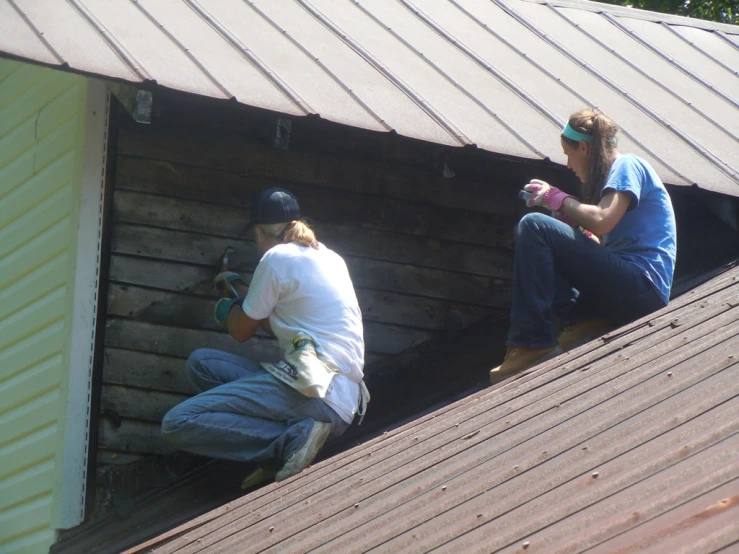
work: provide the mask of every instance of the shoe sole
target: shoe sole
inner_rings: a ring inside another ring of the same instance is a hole
[[[246,490],[270,480],[275,477],[277,472],[274,470],[265,469],[260,467],[255,470],[244,478],[241,484],[241,489]]]
[[[300,472],[304,469],[314,460],[318,453],[325,443],[331,431],[331,424],[323,422],[316,421],[305,444],[292,454],[283,467],[275,476],[275,481],[282,481]]]

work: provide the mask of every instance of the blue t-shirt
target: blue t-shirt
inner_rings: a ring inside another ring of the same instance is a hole
[[[659,177],[647,162],[631,154],[625,154],[617,157],[612,166],[601,195],[610,190],[625,192],[631,196],[630,207],[613,230],[602,238],[604,246],[615,254],[640,268],[664,302],[668,302],[672,284],[676,255],[676,226],[674,213],[670,198]]]

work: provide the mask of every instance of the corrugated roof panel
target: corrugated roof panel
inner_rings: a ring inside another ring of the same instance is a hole
[[[608,77],[636,98],[665,121],[672,121],[672,113],[681,112],[680,130],[712,152],[729,160],[736,150],[735,143],[739,138],[739,111],[730,110],[730,104],[719,97],[712,98],[710,103],[706,97],[704,104],[714,104],[726,115],[713,117],[699,110],[690,99],[679,94],[680,85],[689,81],[693,83],[693,95],[700,105],[700,95],[695,94],[700,85],[675,69],[667,62],[657,57],[599,14],[571,9],[557,9],[558,13],[572,23],[572,31],[592,42],[599,43],[581,54],[582,58],[592,65],[604,57],[609,57]],[[663,70],[661,74],[654,75],[647,71],[643,56],[651,61],[657,71]],[[621,48],[626,44],[632,49],[622,54]]]
[[[739,504],[727,501],[739,488],[739,482],[733,480],[685,503],[655,518],[600,544],[590,551],[594,554],[637,552],[660,554],[664,552],[678,552],[688,544],[697,542],[695,550],[699,552],[712,552],[731,541],[715,542],[722,534],[735,534],[732,524],[738,517],[736,512]]]
[[[739,196],[735,150],[739,131],[738,29],[733,26],[575,0],[427,0],[337,2],[326,0],[267,1],[243,0],[141,0],[137,2],[84,0],[40,4],[31,0],[0,0],[0,53],[137,83],[142,81],[218,98],[235,98],[238,102],[291,115],[316,115],[341,123],[452,145],[478,145],[486,150],[531,159],[549,158],[564,163],[556,131],[569,114],[584,106],[599,106],[624,128],[620,147],[650,160],[666,183],[698,186]]]
[[[670,31],[679,36],[706,55],[716,60],[716,63],[722,64],[724,68],[735,76],[739,78],[739,64],[736,60],[736,48],[722,39],[715,33],[707,33],[700,30],[685,26],[673,25],[667,27]],[[735,89],[733,94],[737,94]]]
[[[110,32],[159,84],[174,89],[181,88],[184,82],[188,91],[202,95],[228,98],[203,72],[188,56],[185,50],[163,32],[165,21],[153,20],[144,6],[145,2],[111,2],[107,0],[84,0],[85,7],[95,14],[96,19]],[[182,46],[187,47],[187,41]]]
[[[459,88],[442,67],[455,63],[461,64],[476,72],[475,67],[413,16],[401,6],[388,3],[345,4],[348,9],[336,9],[334,1],[312,1],[314,6],[323,12],[330,12],[332,22],[356,41],[391,74],[399,77],[410,94],[417,95],[429,112],[450,123],[450,132],[459,136],[460,145],[475,142],[469,136],[481,136],[483,132],[494,137],[500,152],[520,156],[537,156],[534,152],[476,102],[473,94]],[[424,47],[423,40],[429,34],[436,38],[434,54],[421,56],[418,51]],[[491,87],[497,87],[503,95],[508,93],[497,84],[491,82]]]
[[[54,9],[49,9],[49,4],[38,2],[19,2],[20,7],[38,30],[53,47],[63,62],[73,69],[136,82],[144,80],[128,63],[113,51],[98,31],[68,2],[62,2],[54,5]],[[28,54],[23,53],[24,58]]]
[[[671,117],[666,119],[657,112],[662,103],[669,104],[671,96],[659,93],[656,86],[647,87],[648,81],[569,23],[553,9],[541,14],[541,6],[522,2],[517,5],[515,12],[530,22],[558,48],[580,66],[579,86],[585,95],[599,99],[597,106],[609,114],[631,135],[637,137],[650,137],[650,149],[654,154],[648,158],[670,159],[670,164],[678,173],[683,175],[696,174],[710,175],[710,180],[731,188],[739,177],[727,175],[716,166],[714,156],[682,130],[692,112],[683,109],[679,124]],[[586,13],[580,17],[599,18],[596,14]],[[505,0],[494,0],[501,3]]]
[[[336,9],[339,4],[332,3],[328,5],[300,0],[301,6],[325,26],[328,31],[343,41],[346,47],[353,49],[365,60],[367,64],[402,91],[418,105],[461,146],[473,144],[472,142],[449,116],[438,109],[438,97],[449,92],[447,84],[442,77],[426,66],[416,55],[409,51],[385,29],[366,14],[350,4],[341,4],[341,8]],[[426,79],[427,87],[417,88],[419,75]],[[440,92],[436,92],[436,99],[432,93],[432,89],[441,88]],[[328,7],[330,16],[323,13]]]
[[[326,27],[306,10],[300,9],[297,14],[274,2],[256,2],[255,7],[283,29],[307,51],[318,59],[338,81],[345,84],[357,98],[358,102],[366,105],[369,111],[376,114],[390,128],[416,138],[421,138],[447,144],[458,144],[455,140],[443,129],[417,104],[390,81],[377,72],[356,52],[345,45],[340,38],[332,33],[327,33]]]
[[[341,120],[351,125],[382,131],[388,131],[370,111],[366,110],[347,93],[345,85],[334,79],[316,63],[315,57],[310,57],[302,51],[284,34],[279,26],[273,25],[263,9],[267,6],[235,0],[227,0],[205,3],[212,15],[221,21],[228,21],[230,30],[245,43],[249,43],[255,54],[273,70],[314,109],[324,117],[334,120]],[[291,22],[290,27],[299,27],[313,19],[296,5],[281,6],[284,17]],[[356,59],[354,63],[363,63],[361,59]],[[237,12],[240,17],[233,17]]]
[[[534,23],[525,17],[513,18],[503,9],[509,4],[496,4],[482,0],[476,0],[476,3],[464,4],[465,8],[484,25],[488,27],[526,54],[524,61],[518,60],[521,65],[527,64],[551,71],[552,77],[542,77],[542,97],[547,102],[553,102],[559,96],[549,96],[545,89],[549,81],[553,90],[560,88],[571,92],[576,98],[563,105],[550,104],[552,109],[562,117],[563,121],[573,112],[585,106],[598,106],[612,114],[619,113],[618,117],[614,116],[624,131],[621,135],[620,144],[623,151],[631,152],[652,161],[665,180],[675,183],[688,184],[689,179],[685,177],[668,162],[652,154],[650,146],[655,143],[643,139],[644,135],[640,135],[639,145],[634,138],[636,133],[623,119],[624,110],[634,111],[632,106],[591,75],[564,51],[558,50],[548,43],[540,24],[545,17],[537,17]],[[566,163],[557,136],[551,138],[553,144],[552,159],[560,163]],[[548,11],[546,19],[564,28],[555,13]],[[532,9],[542,9],[537,5],[530,5]],[[515,7],[520,8],[525,3],[518,3]]]
[[[736,76],[707,56],[682,40],[665,26],[646,21],[635,19],[617,18],[621,23],[633,31],[641,38],[676,60],[679,64],[731,98],[735,106],[739,106],[739,82]],[[728,65],[733,66],[737,64],[735,55],[734,63]]]
[[[505,79],[511,81],[515,88],[512,92],[532,97],[530,108],[540,112],[547,120],[552,121],[552,136],[546,137],[547,125],[543,122],[535,128],[543,135],[541,139],[549,142],[547,150],[551,148],[551,143],[558,141],[557,134],[566,119],[559,110],[561,106],[571,105],[573,111],[583,105],[582,100],[556,77],[557,69],[545,67],[532,62],[528,55],[528,41],[523,40],[518,44],[509,41],[529,32],[514,22],[507,21],[504,13],[488,1],[479,3],[433,0],[414,4],[423,8],[423,13],[434,20],[442,29],[456,40],[459,50],[465,52],[471,60],[475,60],[479,68],[488,72],[491,79]],[[530,127],[516,126],[520,131],[531,138]],[[517,118],[518,114],[505,114],[508,117]],[[480,12],[481,7],[487,14],[486,18]],[[506,38],[507,30],[511,34]]]
[[[3,22],[2,28],[3,32],[3,49],[11,54],[49,64],[59,64],[63,62],[51,51],[17,11],[8,3],[0,2],[0,22]]]
[[[454,44],[465,38],[465,32],[459,36],[452,35],[445,27],[445,20],[436,20],[421,10],[427,5],[404,0],[398,2],[385,0],[380,2],[362,2],[355,4],[372,18],[402,45],[388,44],[388,48],[397,52],[399,47],[444,79],[445,86],[450,86],[449,93],[433,100],[432,104],[455,121],[468,136],[480,137],[475,141],[481,147],[488,149],[494,145],[510,143],[509,150],[500,150],[506,154],[547,157],[543,152],[547,150],[546,137],[532,135],[525,130],[553,124],[523,96],[523,90],[513,82],[506,83],[484,68],[467,52]],[[462,13],[450,10],[450,18],[463,19]],[[418,81],[409,83],[419,89],[423,87],[423,75]],[[472,22],[467,22],[467,27],[472,27]]]
[[[245,43],[235,36],[230,26],[236,18],[250,17],[250,12],[246,6],[226,21],[214,19],[211,24],[208,19],[210,12],[207,2],[171,0],[148,0],[142,2],[144,8],[157,20],[167,25],[168,29],[207,69],[214,79],[239,101],[263,108],[294,115],[305,115],[312,110],[300,105],[300,99],[291,98],[288,92],[280,88],[279,77],[273,74],[269,67],[260,66],[260,60],[252,58],[249,42]],[[177,67],[171,67],[172,79],[176,78]]]
[[[245,548],[267,552],[492,552],[574,552],[605,545],[620,546],[635,543],[669,553],[677,535],[683,548],[708,552],[732,545],[739,536],[739,518],[729,516],[739,496],[739,420],[736,416],[739,405],[739,268],[735,268],[673,301],[667,308],[491,388],[486,389],[309,468],[292,479],[264,487],[143,545],[141,551],[163,553],[196,551],[229,552]]]
[[[714,33],[719,36],[726,41],[732,45],[736,46],[737,49],[739,49],[739,34],[731,35],[719,30]]]

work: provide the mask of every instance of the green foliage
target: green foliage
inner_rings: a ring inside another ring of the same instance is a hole
[[[739,24],[739,0],[599,0],[605,3],[626,6],[653,11],[697,18],[732,24]]]

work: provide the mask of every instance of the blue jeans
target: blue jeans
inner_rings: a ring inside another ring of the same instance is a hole
[[[340,436],[349,426],[340,416],[321,399],[307,397],[272,376],[257,363],[246,358],[212,349],[198,349],[186,361],[187,375],[200,393],[172,408],[162,420],[162,432],[166,440],[176,448],[204,456],[244,462],[270,462],[263,465],[280,468],[290,455],[304,444],[315,420],[332,423],[331,437]]]
[[[511,346],[533,348],[549,348],[557,344],[554,326],[555,317],[562,327],[591,317],[603,317],[616,326],[632,321],[663,307],[664,303],[654,290],[650,282],[638,267],[624,260],[585,236],[582,232],[550,216],[538,213],[529,213],[522,218],[516,227],[513,296],[507,345]]]

